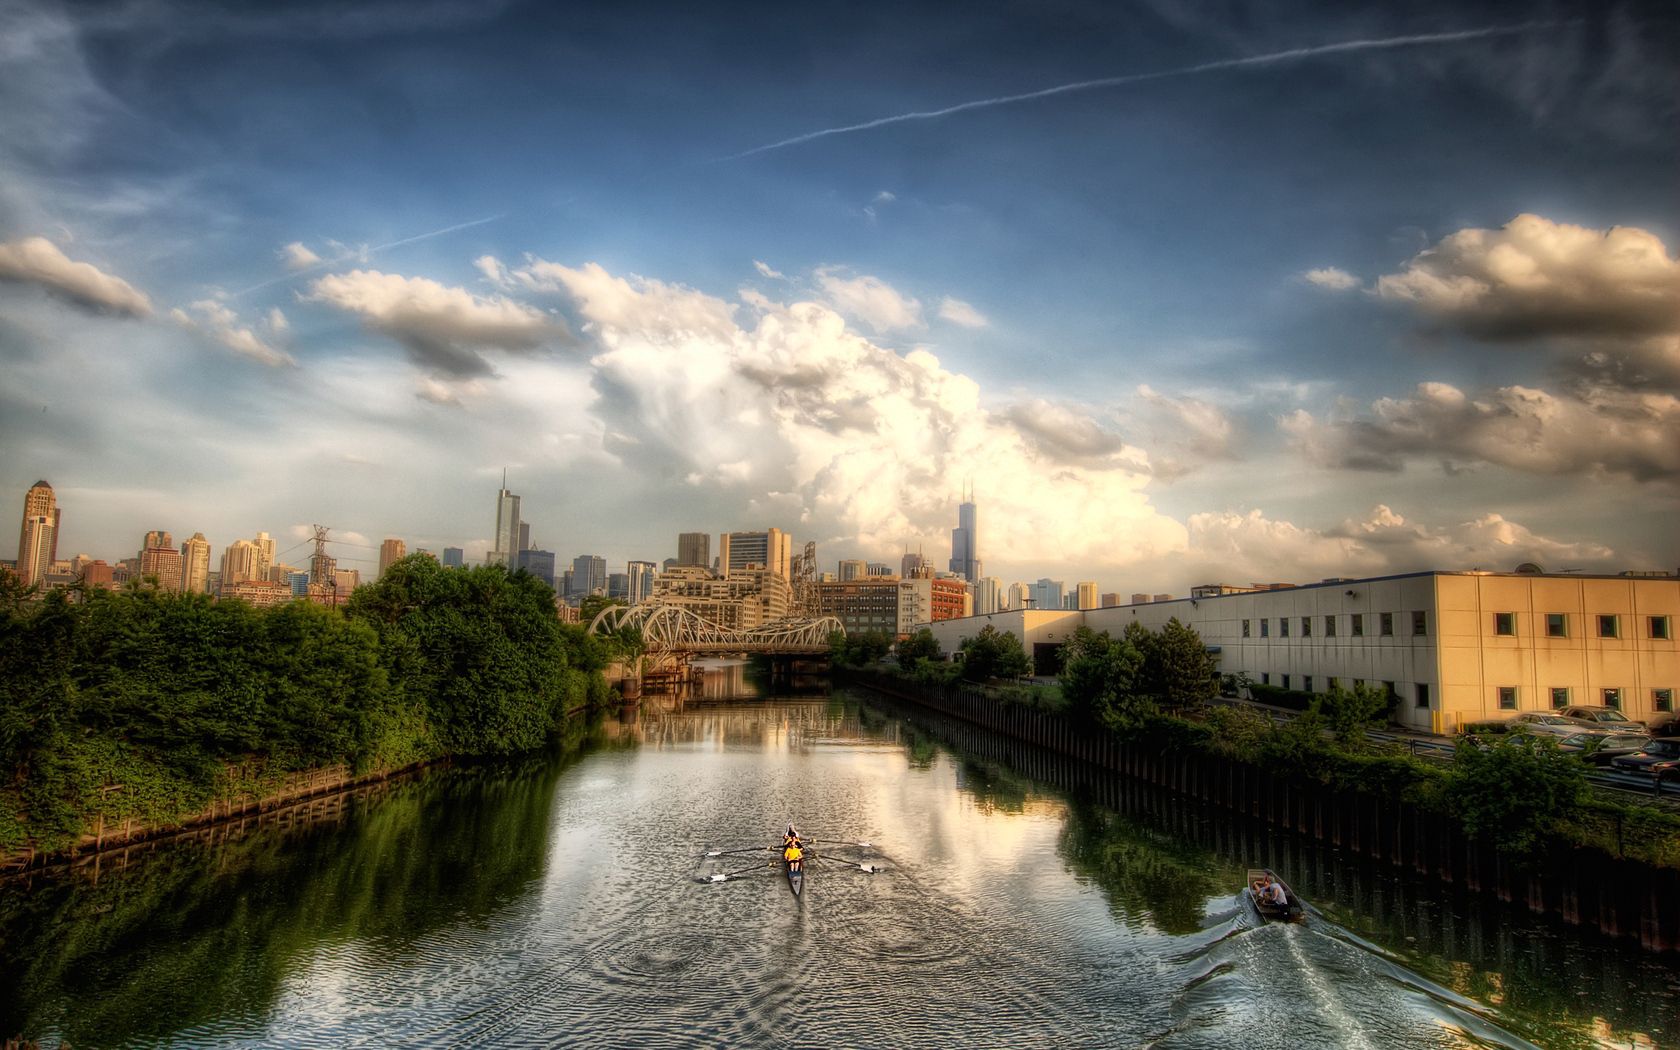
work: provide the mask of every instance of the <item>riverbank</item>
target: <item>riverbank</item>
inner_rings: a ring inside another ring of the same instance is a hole
[[[1445,884],[1524,906],[1533,913],[1556,916],[1567,924],[1594,928],[1610,937],[1630,939],[1654,953],[1680,949],[1680,871],[1554,839],[1543,843],[1526,865],[1497,851],[1490,842],[1467,835],[1453,819],[1405,796],[1399,783],[1385,791],[1332,786],[1298,772],[1287,772],[1196,749],[1189,741],[1129,740],[1095,726],[1081,725],[1064,715],[992,699],[981,687],[966,685],[930,686],[876,670],[837,669],[836,677],[1087,763],[1110,773],[1142,781],[1276,827],[1289,828],[1335,848],[1434,878]]]

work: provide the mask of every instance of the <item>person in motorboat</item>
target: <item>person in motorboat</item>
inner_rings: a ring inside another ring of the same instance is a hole
[[[1267,874],[1255,882],[1253,889],[1257,901],[1268,906],[1282,908],[1287,906],[1287,895],[1281,883],[1274,879],[1271,875]]]

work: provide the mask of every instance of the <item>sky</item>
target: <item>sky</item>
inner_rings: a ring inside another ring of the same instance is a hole
[[[1669,4],[982,3],[967,5],[228,4],[147,0],[86,5],[0,0],[0,508],[45,478],[63,509],[60,556],[131,557],[149,528],[226,543],[267,530],[289,551],[315,522],[332,527],[342,561],[372,568],[380,539],[487,552],[504,468],[539,548],[624,562],[674,556],[677,532],[781,528],[818,545],[819,569],[851,556],[895,564],[910,549],[944,567],[962,491],[974,488],[984,569],[1007,583],[1046,576],[1123,593],[1437,569],[1680,569],[1680,18]]]

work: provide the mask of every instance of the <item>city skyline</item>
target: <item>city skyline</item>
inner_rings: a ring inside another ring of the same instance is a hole
[[[1429,569],[1675,569],[1680,563],[1680,202],[1675,199],[1676,23],[1658,4],[1582,7],[1528,22],[1493,4],[1360,12],[1327,5],[1230,6],[1217,18],[1162,4],[990,9],[953,22],[931,7],[903,6],[887,21],[756,10],[739,28],[674,6],[592,13],[584,26],[533,7],[436,4],[423,19],[304,6],[183,13],[167,3],[105,12],[21,0],[0,84],[0,493],[50,478],[65,516],[59,553],[127,554],[147,528],[208,537],[215,553],[264,527],[289,548],[317,521],[363,547],[368,570],[386,536],[478,564],[498,545],[487,507],[504,470],[545,550],[628,561],[670,556],[675,535],[705,521],[714,535],[775,527],[817,544],[824,564],[943,555],[967,480],[985,514],[984,573],[1004,581],[1083,580],[1120,593]]]

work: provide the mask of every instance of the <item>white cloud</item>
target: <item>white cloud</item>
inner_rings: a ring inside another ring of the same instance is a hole
[[[235,353],[269,367],[295,367],[298,363],[291,355],[267,343],[250,327],[242,325],[234,311],[216,300],[202,300],[190,304],[191,313],[180,308],[172,308],[170,317],[183,328],[201,335]],[[270,328],[276,332],[285,332],[284,315],[279,316],[279,327],[274,326],[275,316],[280,314],[276,307],[269,316]]]
[[[894,203],[897,199],[896,195],[890,191],[882,190],[876,193],[871,203],[878,204]]]
[[[966,328],[982,328],[989,325],[989,320],[968,302],[950,297],[946,297],[941,300],[938,312],[940,318]]]
[[[549,282],[569,297],[595,344],[593,413],[603,426],[603,444],[632,475],[718,487],[729,501],[798,508],[798,520],[785,523],[802,535],[884,555],[917,538],[933,547],[948,536],[953,494],[965,479],[978,479],[987,510],[986,550],[992,559],[1100,566],[1144,561],[1183,549],[1184,527],[1153,509],[1143,491],[1150,477],[1143,458],[1075,409],[1037,404],[987,411],[974,381],[946,369],[925,349],[896,355],[850,331],[836,312],[812,301],[746,310],[690,289],[641,278],[620,278],[591,263],[575,269],[536,260],[516,273],[534,285]]]
[[[1385,505],[1378,504],[1363,519],[1350,519],[1323,530],[1269,518],[1260,510],[1192,514],[1188,520],[1190,553],[1186,561],[1225,582],[1310,582],[1333,576],[1369,576],[1432,569],[1459,570],[1478,568],[1507,572],[1523,562],[1608,570],[1616,567],[1616,554],[1610,548],[1591,542],[1567,542],[1538,535],[1527,527],[1491,511],[1467,520],[1436,526],[1412,522]]]
[[[484,297],[425,278],[358,270],[330,275],[315,280],[303,301],[323,302],[359,316],[367,326],[400,342],[419,365],[447,376],[461,378],[491,374],[492,369],[479,350],[529,351],[567,336],[563,324],[535,309],[501,296]]]
[[[278,306],[271,308],[267,316],[267,325],[270,331],[278,335],[284,335],[289,329],[289,322]]]
[[[17,241],[0,243],[0,280],[33,285],[74,305],[96,312],[147,318],[153,311],[149,298],[127,282],[88,263],[70,260],[50,241],[41,237],[29,237]]]
[[[816,281],[832,305],[841,312],[867,325],[878,334],[896,330],[922,327],[921,304],[917,299],[904,296],[890,285],[876,277],[868,275],[852,277],[842,276],[838,268],[824,267],[815,271]]]
[[[280,249],[279,254],[286,268],[294,272],[310,269],[319,265],[324,261],[320,256],[300,242],[291,242]]]
[[[763,276],[770,279],[785,279],[785,275],[761,261],[755,259],[753,262],[755,269]]]
[[[1308,270],[1302,274],[1303,279],[1321,288],[1333,291],[1345,291],[1358,287],[1360,280],[1350,273],[1335,267],[1325,267]]]
[[[1680,262],[1670,257],[1658,236],[1637,227],[1615,227],[1604,231],[1555,222],[1536,215],[1522,213],[1499,230],[1470,228],[1451,234],[1413,258],[1402,272],[1379,277],[1374,291],[1380,298],[1412,305],[1431,318],[1486,340],[1513,340],[1550,336],[1644,337],[1680,331]]]
[[[1229,416],[1214,404],[1192,397],[1169,397],[1144,384],[1137,388],[1138,396],[1153,408],[1158,421],[1153,430],[1153,446],[1158,450],[1153,457],[1157,476],[1167,480],[1183,476],[1207,461],[1237,458],[1232,447],[1235,428]]]
[[[484,276],[487,280],[499,287],[507,287],[509,282],[508,273],[505,266],[493,256],[487,254],[475,260],[474,265]]]
[[[1413,398],[1380,398],[1367,412],[1322,422],[1299,409],[1279,424],[1301,452],[1320,465],[1357,470],[1399,471],[1408,460],[1420,457],[1440,459],[1450,467],[1467,462],[1486,462],[1533,474],[1567,476],[1586,474],[1625,476],[1641,481],[1680,480],[1680,398],[1664,393],[1591,388],[1578,395],[1557,395],[1525,386],[1507,386],[1474,398],[1448,383],[1419,383]]]

